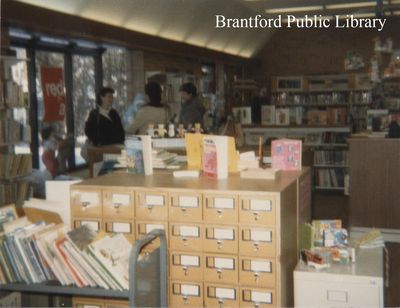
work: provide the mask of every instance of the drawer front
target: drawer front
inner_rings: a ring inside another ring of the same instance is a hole
[[[202,283],[190,282],[175,281],[171,280],[170,283],[170,306],[178,308],[181,307],[203,307],[203,288]]]
[[[383,283],[382,279],[378,280],[372,278],[370,282],[366,281],[365,283],[355,281],[350,278],[343,278],[343,281],[330,282],[325,279],[322,281],[318,279],[318,273],[315,273],[315,280],[301,279],[301,273],[300,275],[295,271],[295,276],[294,298],[296,306],[308,306],[341,307],[383,307]]]
[[[238,238],[237,240],[238,230],[236,226],[218,225],[220,226],[210,225],[205,225],[204,250],[206,252],[220,253],[233,254],[237,254],[238,250]]]
[[[269,225],[274,226],[276,223],[276,202],[274,197],[240,196],[239,199],[240,209],[240,213],[239,218],[240,222],[246,224]]]
[[[120,219],[124,219],[128,220],[134,218],[134,193],[126,190],[119,191],[111,190],[103,190],[102,197],[103,195],[103,217],[105,218]]]
[[[234,284],[238,284],[238,261],[237,256],[232,255],[212,254],[205,254],[204,275],[205,281],[216,283]]]
[[[108,220],[104,220],[104,228],[107,233],[122,233],[132,244],[135,240],[135,229],[133,221],[120,221]]]
[[[275,293],[274,289],[266,289],[254,288],[240,287],[240,307],[276,307],[276,300]]]
[[[241,255],[245,256],[264,257],[275,257],[276,253],[275,234],[275,230],[271,229],[264,228],[240,227],[239,251]]]
[[[260,259],[245,257],[241,257],[239,261],[239,270],[240,284],[244,286],[265,287],[275,287],[276,281],[276,264],[274,259],[265,259],[267,258]]]
[[[172,252],[169,259],[170,263],[170,275],[171,279],[177,280],[192,281],[203,281],[203,272],[204,262],[202,254],[196,254],[184,252]]]
[[[191,193],[170,193],[170,199],[169,216],[172,220],[176,221],[180,221],[189,222],[187,221],[196,222],[201,222],[203,217],[202,198],[201,194]]]
[[[204,236],[203,225],[199,224],[192,224],[170,223],[170,229],[169,246],[171,250],[182,251],[186,251],[193,252],[191,251],[203,252],[203,238]]]
[[[88,297],[73,297],[72,300],[72,306],[75,308],[104,308],[104,301],[101,299],[92,298]]]
[[[213,222],[225,224],[236,224],[238,221],[238,214],[237,197],[230,195],[204,195],[204,205],[203,209],[204,213],[204,221],[209,222]]]
[[[168,236],[167,232],[168,228],[168,223],[166,222],[143,221],[142,221],[136,221],[136,235],[135,239],[142,239],[144,235],[145,235],[155,229],[160,229],[165,230],[165,232],[167,239],[167,244],[168,242]],[[151,252],[160,246],[160,242],[159,238],[157,238],[144,247],[143,250],[145,252]]]
[[[78,228],[84,225],[86,225],[90,226],[91,229],[97,232],[101,230],[103,230],[103,224],[101,219],[96,219],[76,218],[74,217],[71,224],[74,229]]]
[[[162,193],[155,191],[142,192],[138,191],[140,192],[136,192],[136,209],[135,207],[136,214],[136,218],[140,220],[168,220],[168,199],[166,193]]]
[[[119,300],[105,300],[104,303],[104,307],[107,308],[129,308],[129,301]]]
[[[75,189],[71,191],[71,216],[82,217],[98,218],[102,218],[102,198],[100,190],[92,189]]]
[[[225,285],[213,284],[205,283],[204,288],[204,299],[205,307],[216,307],[220,308],[225,307],[239,307],[239,291],[237,287],[234,287]]]

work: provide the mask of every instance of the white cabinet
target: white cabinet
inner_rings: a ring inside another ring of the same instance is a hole
[[[383,252],[381,248],[359,250],[356,263],[346,265],[332,264],[330,268],[319,270],[312,269],[300,262],[297,266],[294,272],[294,298],[296,307],[383,307],[384,303],[383,294]]]

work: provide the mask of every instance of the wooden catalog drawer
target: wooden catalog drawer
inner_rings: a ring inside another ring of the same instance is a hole
[[[72,306],[75,308],[104,308],[104,300],[99,298],[81,297],[73,297],[72,300]]]
[[[136,221],[136,240],[139,239],[143,238],[144,235],[150,232],[155,229],[160,229],[165,230],[165,232],[167,239],[167,244],[168,242],[168,236],[167,232],[168,228],[168,223],[166,222],[141,221],[140,221]],[[146,246],[144,247],[143,251],[147,252],[151,252],[152,251],[160,246],[160,241],[158,237]]]
[[[270,259],[260,259],[245,257],[241,257],[239,264],[239,276],[240,284],[245,286],[266,287],[275,287],[276,283],[276,274],[275,261]]]
[[[204,287],[205,291],[204,298],[205,307],[216,307],[220,308],[225,307],[239,307],[239,291],[237,287],[224,285],[212,284],[206,283]]]
[[[81,226],[86,225],[90,226],[91,229],[97,232],[101,230],[103,230],[102,220],[100,219],[93,219],[87,218],[89,219],[83,218],[73,218],[71,224],[74,229],[78,228]]]
[[[203,225],[199,224],[188,224],[174,223],[170,223],[170,236],[169,241],[170,239],[169,245],[170,249],[178,251],[195,251],[199,252],[203,251]]]
[[[166,193],[161,193],[156,191],[152,192],[136,192],[136,219],[145,220],[168,220],[168,201]]]
[[[170,306],[179,308],[180,307],[203,307],[203,296],[202,283],[191,282],[171,281],[170,284]]]
[[[105,299],[104,302],[104,307],[107,308],[129,308],[129,301],[125,300],[109,300]]]
[[[170,275],[171,279],[179,280],[192,281],[203,281],[203,258],[202,254],[196,254],[184,252],[170,252]]]
[[[273,289],[266,289],[254,288],[240,287],[240,307],[255,307],[259,308],[266,307],[276,307],[276,303],[275,292]]]
[[[276,203],[274,197],[266,197],[244,196],[240,196],[240,210],[239,219],[241,223],[247,224],[274,225],[276,224]]]
[[[205,254],[205,260],[204,275],[205,281],[212,282],[230,284],[238,284],[238,261],[237,256],[230,255],[210,254]]]
[[[106,218],[124,219],[125,220],[134,219],[134,193],[126,190],[119,191],[111,190],[103,190],[103,217]]]
[[[234,224],[238,222],[238,214],[237,197],[230,195],[206,195],[204,198],[204,214],[203,214],[205,222],[214,222],[221,223]]]
[[[98,218],[102,218],[102,201],[101,194],[100,190],[92,189],[75,189],[71,191],[71,216],[82,217]]]
[[[240,255],[248,256],[263,257],[268,256],[275,257],[276,252],[275,235],[275,230],[264,228],[244,227],[240,227],[240,232],[239,247]]]
[[[107,233],[122,233],[132,244],[135,240],[135,230],[133,221],[120,221],[108,220],[104,220],[104,228]]]
[[[237,230],[237,226],[228,226],[224,225],[220,226],[209,225],[205,227],[204,250],[208,252],[222,253],[233,254],[237,254],[238,250]]]
[[[202,212],[202,198],[201,194],[191,193],[171,193],[170,196],[170,201],[169,216],[171,220],[178,221],[182,221],[186,222],[190,221],[197,222],[201,222],[203,213]]]

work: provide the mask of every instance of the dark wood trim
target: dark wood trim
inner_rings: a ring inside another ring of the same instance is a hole
[[[74,123],[74,114],[73,97],[72,92],[73,94],[73,82],[72,53],[64,53],[64,62],[66,95],[66,115],[65,113],[66,120],[67,134],[75,136]],[[75,167],[75,155],[74,151],[71,151],[71,155],[68,158],[68,164],[69,168]],[[75,142],[74,140],[73,145],[75,149]]]
[[[39,169],[39,139],[38,132],[39,134],[38,125],[38,106],[36,86],[36,63],[35,61],[36,57],[36,53],[35,49],[31,48],[26,49],[28,59],[31,59],[27,63],[28,80],[29,94],[30,107],[29,112],[29,119],[31,130],[31,144],[30,144],[32,156],[32,164],[33,168]]]
[[[49,33],[63,37],[73,37],[87,39],[101,43],[118,44],[133,49],[146,51],[161,52],[168,54],[187,57],[198,58],[204,61],[215,60],[219,60],[225,63],[238,64],[249,64],[254,63],[254,60],[231,55],[216,51],[149,35],[93,21],[79,17],[66,14],[11,0],[1,0],[2,17],[8,26],[19,27],[32,31],[37,32]]]
[[[98,93],[100,89],[103,85],[103,73],[102,56],[104,49],[100,50],[98,50],[94,56],[95,68],[95,84],[96,94]]]

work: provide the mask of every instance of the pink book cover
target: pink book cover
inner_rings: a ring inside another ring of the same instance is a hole
[[[282,139],[272,141],[271,149],[272,163],[272,169],[289,170],[301,170],[302,162],[302,141],[300,140]]]
[[[217,178],[217,171],[218,173],[217,164],[217,151],[215,143],[211,140],[207,139],[204,139],[203,142],[204,142],[203,147],[203,160],[202,158],[203,166],[203,174],[210,177]]]

